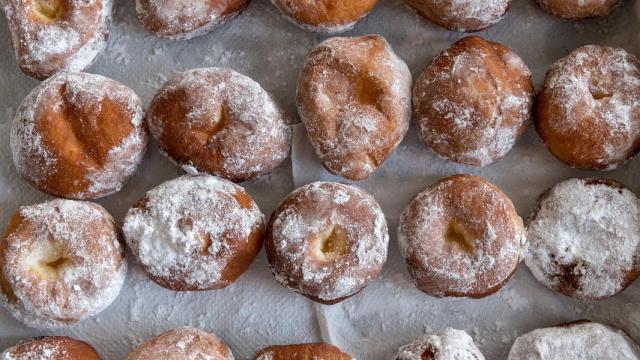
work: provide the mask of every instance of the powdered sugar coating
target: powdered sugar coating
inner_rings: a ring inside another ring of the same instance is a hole
[[[158,36],[175,40],[185,40],[204,35],[238,15],[248,5],[248,0],[136,0],[136,10],[138,19],[146,29]]]
[[[544,284],[566,295],[582,299],[597,300],[612,296],[621,291],[640,274],[640,201],[636,195],[617,182],[589,179],[571,179],[557,185],[541,197],[537,210],[532,214],[527,232],[529,240],[525,257],[525,262],[535,277]]]
[[[282,15],[288,20],[307,31],[333,34],[347,31],[351,29],[363,18],[367,15],[375,5],[378,0],[323,0],[319,1],[313,0],[271,0],[271,3],[281,10]],[[342,13],[338,13],[338,9],[342,9]],[[350,5],[353,9],[348,9]],[[331,19],[332,15],[336,18]]]
[[[433,60],[416,82],[413,96],[416,117],[423,141],[439,155],[453,161],[476,166],[485,166],[491,164],[508,153],[513,147],[530,123],[533,104],[534,93],[530,70],[519,56],[507,48],[499,44],[486,41],[478,37],[467,37],[457,42]]]
[[[537,104],[536,128],[549,149],[557,158],[571,166],[584,169],[610,170],[625,162],[640,150],[640,69],[640,61],[634,56],[623,49],[617,48],[588,45],[575,50],[566,57],[557,61],[549,70]]]
[[[433,22],[454,31],[465,32],[479,31],[496,23],[503,19],[511,4],[511,0],[407,0],[407,3],[414,8],[421,14]]]
[[[600,360],[605,359],[628,360],[640,360],[640,346],[621,330],[602,324],[590,322],[578,322],[571,324],[548,328],[538,329],[517,338],[514,343],[509,353],[508,360]]]
[[[187,327],[182,327],[176,329],[170,330],[158,336],[148,340],[138,347],[124,359],[127,360],[230,360],[235,360],[231,351],[222,340],[215,335],[195,328]]]
[[[498,291],[519,266],[521,252],[526,239],[522,220],[517,214],[510,200],[495,186],[480,178],[469,175],[456,175],[442,180],[426,188],[415,197],[401,215],[398,232],[398,241],[401,255],[407,262],[410,274],[418,287],[432,296],[483,297]],[[446,238],[452,225],[457,233],[465,234],[464,245]]]
[[[41,337],[19,343],[12,347],[7,349],[0,354],[0,360],[99,360],[99,356],[91,346],[86,343],[68,337],[54,336],[48,336],[46,337]]]
[[[291,146],[291,130],[287,122],[286,116],[280,107],[260,85],[249,78],[230,69],[220,68],[207,68],[190,70],[180,74],[165,84],[156,95],[151,105],[147,118],[151,132],[157,141],[160,151],[181,167],[194,171],[206,172],[235,181],[242,181],[269,173],[288,157]]]
[[[537,0],[538,4],[545,10],[550,13],[561,18],[578,20],[580,19],[598,17],[607,15],[617,8],[623,1],[621,0]]]
[[[269,226],[266,246],[270,269],[278,282],[292,290],[318,301],[326,303],[334,303],[356,294],[377,276],[386,261],[389,235],[384,214],[373,196],[354,186],[327,182],[316,182],[297,189],[288,196],[272,216]],[[313,257],[311,243],[314,238],[333,226],[341,226],[348,239],[348,251],[337,258],[329,261],[319,261]]]
[[[40,18],[37,14],[35,1],[6,0],[0,3],[9,23],[15,55],[19,65],[24,72],[39,79],[44,79],[60,71],[79,72],[90,66],[101,51],[106,47],[108,36],[112,21],[113,0],[89,0],[79,1],[61,0],[62,14],[53,21]]]
[[[353,180],[362,180],[368,177],[399,145],[407,131],[411,114],[411,75],[407,66],[396,54],[384,38],[376,35],[356,37],[339,37],[328,39],[316,47],[306,60],[298,82],[297,99],[298,110],[316,154],[331,173]]]
[[[79,73],[61,72],[43,82],[25,98],[16,113],[12,124],[10,140],[14,163],[19,173],[29,182],[42,191],[61,197],[80,199],[99,198],[119,191],[135,172],[145,153],[148,137],[144,119],[143,103],[131,89],[117,82],[98,75]],[[108,117],[113,122],[101,121]],[[60,138],[65,138],[66,142],[60,142]],[[111,132],[108,137],[105,131]]]
[[[448,328],[443,331],[426,335],[421,339],[400,348],[398,352],[391,360],[484,360],[484,357],[469,335],[464,331]]]
[[[261,245],[264,226],[264,217],[259,208],[241,187],[223,179],[208,175],[194,176],[187,175],[164,183],[148,192],[141,202],[129,210],[124,221],[123,230],[127,243],[143,269],[157,282],[166,287],[181,287],[191,290],[206,290],[228,286],[236,278],[228,279],[225,275],[229,268],[242,267],[237,258],[249,242],[254,242],[257,233],[257,245]]]
[[[115,222],[105,209],[96,204],[85,202],[58,199],[49,202],[20,208],[11,223],[3,241],[0,262],[0,302],[19,320],[28,326],[39,329],[53,329],[72,325],[82,320],[100,313],[116,299],[124,282],[127,266],[124,257],[124,248],[120,241]],[[60,267],[56,276],[51,277],[40,275],[40,268],[59,257],[66,260],[65,264]]]

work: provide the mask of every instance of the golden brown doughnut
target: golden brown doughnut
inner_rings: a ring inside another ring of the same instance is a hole
[[[455,175],[439,181],[425,188],[411,202],[401,215],[398,234],[398,240],[401,254],[406,261],[410,275],[418,288],[428,294],[438,297],[459,297],[482,298],[497,292],[508,280],[518,267],[525,239],[525,232],[522,219],[518,215],[510,199],[494,185],[479,177],[470,175]]]
[[[411,75],[407,66],[395,53],[383,37],[375,35],[357,37],[340,37],[328,39],[316,47],[307,58],[298,82],[297,100],[298,110],[316,154],[328,170],[334,174],[353,180],[362,180],[368,177],[395,149],[402,140],[408,128],[411,112]]]
[[[91,73],[59,73],[43,82],[24,99],[14,118],[11,130],[11,147],[15,166],[24,179],[39,190],[58,197],[77,199],[96,199],[118,191],[135,172],[145,153],[148,138],[142,102],[132,90],[115,81]]]
[[[584,300],[601,300],[615,295],[624,289],[640,276],[640,199],[619,182],[606,179],[571,179],[562,182],[546,192],[539,199],[537,208],[531,215],[527,229],[527,249],[525,253],[525,263],[537,279],[547,286],[565,295]]]
[[[536,126],[538,133],[552,154],[561,161],[572,167],[588,170],[607,170],[612,169],[625,162],[640,151],[640,109],[637,105],[640,101],[640,63],[636,57],[622,49],[590,45],[576,49],[566,57],[556,62],[548,71],[543,89],[539,95],[537,103]]]
[[[267,347],[256,354],[253,360],[354,360],[354,358],[343,352],[338,348],[332,345],[325,343],[314,343],[312,344],[280,345]]]
[[[266,247],[268,263],[277,281],[284,286],[313,300],[325,304],[334,304],[354,295],[360,291],[379,274],[386,260],[388,243],[388,231],[385,218],[379,205],[372,195],[354,186],[327,182],[317,182],[299,188],[287,196],[272,215],[267,232]]]
[[[485,360],[485,358],[476,345],[471,337],[464,331],[448,328],[440,332],[427,334],[421,339],[400,348],[392,360]]]
[[[458,41],[436,58],[424,71],[415,84],[413,99],[415,115],[423,141],[439,155],[452,161],[475,166],[486,166],[506,155],[516,143],[530,123],[533,104],[534,91],[530,71],[520,57],[504,46],[471,35]]]
[[[508,360],[564,360],[569,359],[592,360],[615,359],[640,359],[640,345],[633,340],[629,335],[622,330],[606,325],[584,320],[582,320],[553,327],[537,329],[521,336],[516,339],[509,353]]]
[[[249,194],[241,187],[229,181],[209,175],[185,176],[166,182],[151,190],[129,210],[124,220],[123,231],[130,249],[145,272],[153,281],[166,288],[178,291],[194,291],[220,289],[228,286],[247,270],[261,248],[264,235],[264,216]]]
[[[291,131],[284,113],[265,90],[256,82],[230,69],[220,68],[193,69],[179,74],[163,86],[152,101],[147,118],[151,132],[155,139],[161,152],[190,173],[205,172],[237,182],[247,180],[269,173],[281,163],[289,155],[291,144]]]
[[[73,325],[104,310],[116,299],[124,282],[127,268],[119,231],[111,215],[99,205],[87,202],[57,199],[45,203],[21,207],[12,218],[0,243],[0,303],[6,307],[14,317],[30,327],[41,329],[50,329]]]
[[[511,0],[406,0],[408,4],[416,10],[422,16],[434,23],[454,31],[465,32],[473,32],[482,30],[497,23],[502,20],[511,5]]]
[[[158,36],[175,40],[188,39],[208,33],[218,26],[223,24],[232,19],[245,9],[250,0],[136,0],[136,10],[138,19],[146,30]]]
[[[39,79],[45,79],[60,71],[80,72],[91,65],[97,56],[106,46],[108,36],[112,21],[113,0],[88,0],[84,1],[70,0],[5,0],[0,2],[0,6],[6,15],[16,58],[19,66],[24,73]]]
[[[48,336],[46,337],[41,337],[22,342],[0,353],[0,359],[5,360],[101,360],[93,347],[86,343],[69,337],[55,336]]]
[[[378,0],[271,0],[274,5],[280,9],[287,19],[307,30],[312,31],[328,33],[336,33],[348,30],[354,26],[357,22],[368,14],[375,6]]]
[[[205,332],[196,328],[187,327],[183,327],[171,330],[148,340],[133,350],[124,360],[184,360],[188,359],[199,360],[234,360],[233,354],[226,344],[214,334]]]
[[[605,16],[609,14],[619,6],[624,1],[620,0],[537,0],[538,4],[547,12],[555,16],[566,19],[577,20],[588,18],[592,18]]]

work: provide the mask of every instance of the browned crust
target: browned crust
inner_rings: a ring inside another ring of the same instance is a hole
[[[38,359],[41,357],[53,360],[100,360],[100,357],[92,346],[85,342],[68,337],[58,336],[47,336],[43,337],[38,337],[31,340],[21,342],[14,346],[6,350],[0,355],[5,354],[11,356],[11,359],[20,360],[34,360],[33,355]],[[52,349],[56,349],[59,353],[55,358],[49,357],[44,352],[44,350],[50,351]]]
[[[261,357],[271,360],[354,360],[351,356],[345,353],[335,346],[325,343],[315,343],[311,344],[283,345],[270,346],[260,351],[255,355],[254,360],[262,360]]]
[[[315,27],[335,27],[346,26],[357,21],[368,14],[377,4],[378,0],[322,0],[318,1],[298,0],[275,0],[274,2],[281,11],[299,23]]]
[[[581,5],[578,0],[536,0],[542,9],[554,16],[568,20],[581,20],[606,16],[618,8],[624,1],[619,0],[608,0],[603,3],[592,1],[591,4]]]
[[[509,3],[505,11],[498,19],[494,19],[495,21],[487,23],[478,19],[470,18],[458,18],[452,15],[446,5],[442,5],[443,1],[439,2],[431,0],[405,0],[417,13],[435,24],[453,31],[464,32],[479,32],[493,25],[505,16],[511,7],[511,0]]]
[[[233,358],[231,351],[223,341],[214,334],[197,329],[188,327],[184,327],[170,330],[147,340],[132,351],[124,360],[157,360],[166,359],[169,355],[172,359],[183,358],[192,358],[190,356],[201,355],[193,358],[201,359],[200,356],[207,355],[213,359],[228,360]]]

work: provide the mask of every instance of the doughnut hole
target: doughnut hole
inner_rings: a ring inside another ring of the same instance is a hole
[[[332,262],[349,253],[350,249],[350,245],[347,231],[340,225],[334,224],[313,238],[311,242],[311,253],[314,259],[321,262]]]
[[[68,253],[61,244],[50,241],[48,241],[35,245],[31,252],[24,259],[24,266],[29,269],[31,273],[44,280],[54,280],[62,276],[63,271],[74,264]]]
[[[449,247],[452,252],[463,251],[467,253],[472,253],[474,249],[473,242],[473,238],[470,234],[464,227],[454,220],[447,224],[444,232],[444,236],[445,244]]]
[[[61,18],[65,10],[64,2],[61,0],[32,0],[32,13],[35,18],[45,22],[46,23],[51,23],[56,21]]]

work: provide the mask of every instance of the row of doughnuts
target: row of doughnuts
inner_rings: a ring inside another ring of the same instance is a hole
[[[76,199],[95,199],[119,191],[138,166],[146,149],[150,131],[161,153],[190,173],[208,173],[238,182],[269,173],[289,156],[292,135],[288,117],[274,100],[258,83],[230,69],[208,68],[185,71],[169,80],[156,94],[145,114],[141,100],[126,86],[98,75],[62,72],[44,81],[25,98],[15,115],[11,132],[11,146],[17,171],[31,184],[42,191],[55,196]],[[407,66],[393,51],[385,39],[376,35],[356,37],[339,37],[326,40],[313,49],[305,62],[299,79],[297,97],[298,111],[316,155],[330,172],[351,180],[362,180],[371,175],[399,145],[407,132],[413,108],[420,135],[427,146],[444,158],[467,165],[483,166],[492,164],[510,151],[530,123],[534,106],[534,91],[529,70],[520,57],[504,46],[474,36],[461,39],[433,60],[414,84],[412,101],[412,79]],[[536,105],[536,129],[551,153],[568,165],[582,169],[611,169],[627,161],[640,150],[640,97],[640,61],[622,49],[598,46],[583,46],[555,63],[550,69]]]
[[[17,61],[23,72],[38,79],[44,79],[60,71],[81,71],[90,65],[106,46],[112,20],[114,0],[5,0],[0,5],[7,18]],[[248,4],[250,0],[136,0],[135,5],[138,19],[147,30],[158,36],[173,39],[188,39],[208,32],[238,15]],[[288,19],[308,30],[333,33],[347,30],[374,8],[378,0],[325,0],[321,1],[299,0],[271,0]],[[477,31],[494,24],[503,18],[510,6],[512,0],[496,0],[488,3],[482,0],[446,1],[422,0],[405,1],[420,14],[435,23],[450,29],[460,31]],[[599,0],[595,1],[537,0],[546,11],[563,18],[577,19],[607,15],[623,0]]]
[[[69,326],[101,312],[116,299],[127,273],[122,236],[142,270],[158,285],[176,291],[203,291],[226,288],[248,269],[264,244],[269,267],[277,282],[291,290],[322,304],[335,304],[357,294],[378,276],[387,259],[389,233],[385,216],[375,198],[356,186],[330,182],[315,182],[299,188],[287,196],[267,221],[249,194],[240,185],[212,175],[185,175],[154,187],[128,210],[121,231],[106,210],[94,203],[61,199],[20,208],[12,218],[0,243],[0,301],[14,317],[31,327],[45,329]],[[640,199],[619,182],[602,179],[570,179],[560,183],[542,195],[525,228],[510,199],[494,185],[479,177],[470,175],[453,175],[426,187],[413,198],[401,215],[398,228],[398,245],[416,287],[431,296],[482,298],[497,292],[508,281],[523,260],[538,281],[561,294],[583,300],[602,300],[621,292],[640,276]]]
[[[571,359],[592,360],[613,359],[640,360],[640,346],[623,331],[607,325],[583,320],[554,327],[538,329],[517,338],[508,354],[508,360],[558,360]],[[167,360],[196,359],[233,360],[234,356],[228,346],[214,334],[190,327],[183,327],[168,331],[146,341],[134,349],[124,360]],[[426,334],[419,340],[401,347],[391,360],[484,360],[485,358],[470,336],[464,331],[448,328],[442,331]],[[4,351],[0,356],[4,360],[101,360],[96,351],[87,343],[67,337],[49,336],[22,342]],[[354,360],[354,358],[333,345],[325,343],[310,343],[308,344],[278,345],[265,348],[255,354],[253,360]]]

